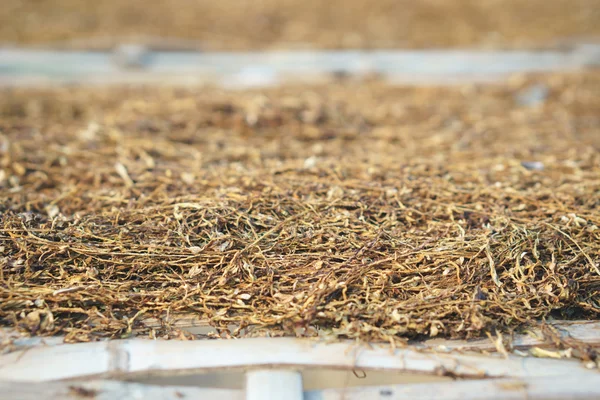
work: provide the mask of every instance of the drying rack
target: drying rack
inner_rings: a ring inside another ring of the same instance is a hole
[[[13,351],[0,356],[0,391],[6,399],[59,399],[76,398],[113,399],[305,399],[309,400],[374,399],[530,399],[595,399],[600,397],[600,374],[594,361],[584,362],[572,358],[573,348],[556,350],[544,340],[538,328],[528,333],[513,337],[508,346],[501,338],[470,341],[432,340],[411,344],[402,348],[393,348],[389,345],[373,345],[344,341],[329,343],[312,339],[286,338],[253,338],[233,340],[201,340],[193,341],[130,339],[72,344],[63,344],[61,338],[19,338],[16,332],[4,331],[4,341],[13,338]],[[405,374],[416,374],[450,378],[443,382],[336,388],[305,391],[303,387],[302,370],[322,368],[352,371],[361,374],[383,371]],[[244,389],[224,389],[135,383],[130,380],[151,381],[156,378],[226,372],[232,370],[242,371],[245,376]],[[552,327],[565,339],[574,340],[582,346],[600,347],[600,322],[569,321],[553,323]]]
[[[63,344],[63,338],[24,338],[14,331],[0,331],[0,340],[10,351],[0,356],[0,397],[7,399],[250,399],[370,400],[417,399],[600,399],[600,375],[596,361],[583,362],[576,357],[577,348],[553,348],[537,328],[528,333],[505,340],[501,337],[471,341],[428,341],[410,344],[402,348],[345,341],[331,343],[305,338],[260,338],[190,341],[131,339],[72,344]],[[282,80],[337,75],[377,74],[393,82],[432,84],[501,79],[516,73],[571,71],[600,66],[600,45],[580,45],[566,51],[504,51],[500,52],[440,51],[215,53],[154,51],[137,47],[123,47],[115,51],[96,52],[0,49],[0,84],[9,86],[86,83],[91,84],[132,83],[208,83],[234,87],[279,84]],[[441,377],[446,381],[424,384],[403,384],[304,390],[302,371],[317,368],[365,372],[380,371]],[[232,370],[242,371],[245,382],[236,384],[244,389],[224,389],[138,383],[134,380],[206,373],[221,373]],[[550,323],[563,338],[593,348],[600,348],[600,321],[572,321]],[[181,329],[202,326],[193,317],[173,320],[144,322],[148,328],[166,323]]]

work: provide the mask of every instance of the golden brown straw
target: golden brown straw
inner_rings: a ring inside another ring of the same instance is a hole
[[[0,316],[2,323],[37,335],[66,334],[68,340],[84,341],[141,334],[176,337],[181,333],[167,324],[158,329],[145,327],[143,320],[191,313],[217,327],[222,336],[299,335],[397,342],[424,335],[466,338],[511,331],[547,318],[597,319],[600,311],[600,212],[600,74],[515,79],[506,85],[441,88],[396,88],[374,81],[230,92],[217,89],[121,88],[5,89],[0,96]],[[536,82],[549,88],[545,104],[520,106],[514,97]]]

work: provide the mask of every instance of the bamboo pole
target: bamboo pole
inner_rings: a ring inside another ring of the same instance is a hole
[[[305,393],[305,400],[440,400],[542,400],[594,400],[600,398],[600,373],[583,378],[576,376],[566,376],[557,378],[503,379],[487,380],[461,381],[427,384],[385,385],[387,386],[328,389],[317,391],[312,391]]]
[[[11,382],[0,382],[0,398],[4,400],[36,400],[40,399],[51,400],[62,400],[66,399],[79,400],[91,399],[98,400],[131,399],[158,400],[178,400],[185,399],[194,400],[198,399],[223,400],[240,400],[244,398],[243,391],[239,390],[191,387],[181,386],[160,386],[135,383],[111,381],[86,381],[84,382],[55,382],[33,383]]]
[[[84,377],[121,377],[143,375],[164,376],[179,372],[187,373],[228,368],[267,368],[277,366],[286,366],[291,368],[310,367],[345,369],[376,369],[403,372],[470,378],[512,377],[517,378],[552,376],[581,375],[593,373],[577,360],[563,360],[529,357],[452,353],[447,352],[419,351],[412,348],[393,349],[386,345],[377,346],[359,345],[346,342],[329,344],[308,340],[289,338],[253,338],[236,340],[184,341],[156,341],[136,339],[31,348],[10,353],[0,356],[0,380],[27,381],[46,381]]]
[[[600,321],[557,321],[549,324],[554,328],[564,337],[569,337],[589,346],[600,346]],[[418,348],[429,349],[467,350],[496,351],[496,345],[487,338],[476,340],[451,340],[433,339],[415,344]],[[159,328],[166,325],[185,330],[190,330],[210,328],[209,321],[192,314],[178,314],[164,319],[150,318],[140,321],[146,328]],[[11,342],[15,349],[25,347],[42,345],[47,346],[63,344],[63,337],[21,337],[20,333],[6,328],[0,328],[0,340],[6,343]],[[526,349],[533,347],[553,347],[552,343],[545,341],[539,328],[533,328],[527,333],[514,335],[510,340],[513,348]]]

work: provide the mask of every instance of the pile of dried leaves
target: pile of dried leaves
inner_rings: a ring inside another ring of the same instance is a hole
[[[65,333],[70,341],[135,334],[170,335],[169,320],[183,313],[207,321],[225,335],[319,335],[391,342],[424,335],[464,338],[521,327],[543,318],[596,319],[600,313],[600,97],[599,73],[514,80],[501,86],[437,88],[391,87],[379,82],[338,82],[320,86],[234,91],[216,89],[122,88],[4,89],[0,96],[0,317],[3,324],[41,335]],[[528,105],[519,100],[536,84],[546,88],[547,97]],[[166,323],[152,330],[144,323],[152,317]]]
[[[159,46],[200,46],[204,49],[228,50],[301,47],[318,48],[340,48],[489,47],[528,47],[554,45],[556,41],[578,37],[588,38],[600,36],[600,0],[454,0],[450,1],[398,0],[224,0],[218,1],[196,0],[105,0],[93,2],[86,0],[43,0],[39,1],[3,0],[0,9],[0,42],[30,45],[60,44],[72,47],[107,47],[124,40],[149,41],[140,35],[167,39],[147,43]]]

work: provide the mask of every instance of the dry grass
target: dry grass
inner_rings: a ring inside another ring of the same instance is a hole
[[[343,337],[396,342],[419,336],[473,337],[497,330],[506,332],[545,318],[599,318],[600,204],[600,74],[593,74],[543,77],[551,92],[545,104],[534,107],[518,107],[513,96],[532,81],[519,79],[505,86],[445,88],[394,88],[375,82],[228,92],[217,89],[93,89],[3,90],[0,99],[0,315],[3,324],[39,335],[66,334],[71,341],[136,334],[178,335],[167,325],[159,329],[144,328],[143,319],[188,313],[207,319],[225,336],[292,335]],[[526,169],[521,162],[542,162],[544,170]]]
[[[0,41],[22,44],[44,44],[62,42],[75,47],[103,47],[127,38],[150,36],[194,40],[204,49],[254,49],[305,46],[317,48],[472,47],[532,47],[553,45],[556,41],[574,37],[597,37],[600,33],[600,0],[419,0],[354,0],[350,1],[294,0],[225,0],[216,2],[203,0],[152,0],[151,5],[145,0],[105,0],[99,1],[77,0],[2,0],[0,11]]]

